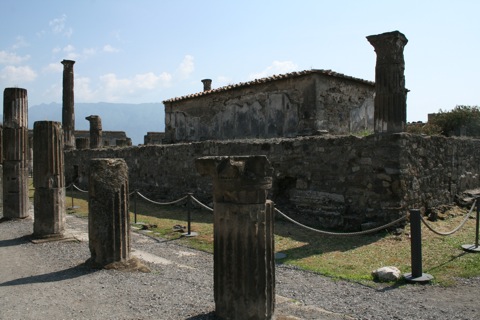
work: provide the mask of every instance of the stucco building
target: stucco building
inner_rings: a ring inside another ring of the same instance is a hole
[[[351,77],[328,70],[306,70],[308,71],[295,72],[212,89],[210,80],[204,80],[204,92],[165,100],[165,143],[172,143],[186,141],[221,140],[251,138],[293,137],[314,135],[327,132],[331,134],[348,134],[366,130],[373,131],[374,103],[375,86],[374,82]]]

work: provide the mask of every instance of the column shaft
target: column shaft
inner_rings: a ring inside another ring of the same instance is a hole
[[[62,123],[64,134],[64,143],[65,149],[75,149],[75,125],[74,102],[74,68],[73,68],[75,61],[69,60],[64,60],[61,62],[64,66],[63,75],[63,94]]]
[[[129,201],[128,190],[128,169],[124,159],[93,159],[90,161],[89,186],[89,246],[91,254],[90,260],[94,265],[103,266],[116,262],[124,262],[130,258],[130,230],[128,208]]]
[[[34,123],[34,134],[33,153],[34,157],[33,170],[33,179],[35,189],[34,202],[34,236],[39,237],[62,236],[65,229],[65,183],[64,172],[63,135],[61,123],[50,121],[38,121]]]
[[[3,214],[5,218],[24,218],[28,216],[29,203],[28,198],[28,161],[27,157],[28,139],[28,107],[27,90],[19,88],[6,88],[4,91],[4,104],[3,133],[2,137],[3,143],[4,164],[3,169],[3,195],[4,207]]]

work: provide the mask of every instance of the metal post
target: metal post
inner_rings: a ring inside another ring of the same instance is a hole
[[[137,224],[137,190],[135,190],[134,193],[134,223]]]
[[[182,235],[188,237],[193,237],[198,235],[199,234],[195,232],[191,232],[191,209],[192,193],[188,193],[187,206],[187,233],[183,233]]]
[[[71,203],[72,203],[71,207],[73,210],[74,206],[74,199],[73,195],[74,189],[73,183],[72,181],[71,188],[71,193],[72,191],[71,198]]]
[[[476,200],[476,229],[475,244],[468,244],[462,245],[462,248],[466,251],[474,253],[478,253],[480,252],[479,241],[479,235],[480,229],[479,231],[480,217],[480,198],[477,197]]]
[[[74,184],[72,181],[71,188],[71,203],[72,203],[71,207],[70,207],[66,209],[72,210],[77,209],[80,207],[78,206],[74,206],[74,194],[73,194],[75,189],[74,188]]]
[[[421,232],[421,214],[419,209],[411,209],[410,212],[411,251],[411,266],[412,272],[403,275],[405,279],[410,282],[427,282],[433,279],[433,276],[423,273],[422,266],[422,255]]]

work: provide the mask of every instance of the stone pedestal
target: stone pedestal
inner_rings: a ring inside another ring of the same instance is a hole
[[[406,37],[398,31],[394,31],[377,35],[368,36],[367,39],[375,49],[377,56],[375,74],[375,89],[376,91],[374,105],[374,128],[376,133],[396,133],[405,131],[406,123],[406,107],[407,91],[405,87],[405,80],[404,73],[405,65],[403,52],[404,48],[408,41]]]
[[[63,96],[62,119],[62,123],[64,134],[64,145],[65,149],[75,149],[75,138],[74,134],[75,130],[74,98],[74,72],[73,68],[75,61],[69,60],[64,60],[60,63],[62,63],[64,67],[63,74]]]
[[[89,138],[85,137],[78,137],[80,138],[76,138],[76,149],[80,150],[87,149],[89,148],[89,144],[90,142]]]
[[[212,176],[214,180],[214,293],[216,308],[216,316],[222,319],[272,319],[274,313],[275,293],[274,232],[274,223],[273,218],[274,208],[272,202],[266,200],[267,190],[271,188],[272,180],[272,169],[266,157],[262,156],[238,157],[208,157],[197,159],[196,164],[199,174]]]
[[[97,115],[92,115],[85,118],[90,122],[90,148],[93,149],[99,148],[103,147],[102,134],[102,125],[101,118]]]
[[[126,262],[130,257],[130,229],[128,209],[129,208],[128,175],[128,169],[124,159],[90,159],[89,178],[89,246],[91,254],[90,263],[97,267],[103,267],[109,264],[117,262]]]
[[[59,236],[63,236],[65,228],[65,189],[64,166],[63,141],[63,135],[61,123],[50,121],[38,121],[34,123],[33,164],[33,181],[35,189],[34,202],[34,236],[38,238]]]
[[[3,199],[4,203],[3,214],[5,218],[24,218],[28,216],[29,203],[28,196],[28,161],[27,157],[28,147],[28,109],[27,90],[19,88],[5,88],[4,93],[3,135],[2,133],[3,147]]]

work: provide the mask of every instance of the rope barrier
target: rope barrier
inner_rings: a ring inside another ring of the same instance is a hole
[[[205,209],[213,212],[214,210],[215,209],[211,208],[208,206],[204,204],[197,199],[192,195],[189,195],[191,200],[192,200],[199,205]]]
[[[346,233],[336,232],[332,232],[321,230],[306,226],[295,220],[289,217],[282,212],[276,208],[275,207],[275,211],[279,213],[285,218],[291,222],[309,230],[312,231],[325,235],[332,236],[356,236],[363,235],[376,232],[385,229],[398,223],[406,219],[407,217],[406,215],[396,220],[382,226],[367,230],[363,231]]]
[[[157,202],[150,199],[149,199],[143,195],[139,192],[137,190],[137,194],[145,200],[150,202],[154,204],[161,205],[172,205],[183,201],[188,198],[188,195],[181,198],[177,200],[169,202],[161,203],[163,202]]]
[[[477,200],[475,200],[472,205],[471,209],[470,210],[465,217],[461,223],[455,228],[451,231],[447,232],[440,232],[436,230],[430,225],[427,222],[421,215],[420,217],[421,220],[429,230],[438,235],[443,236],[447,236],[452,234],[456,232],[462,228],[468,220],[470,217]]]
[[[88,191],[84,190],[81,189],[74,184],[71,185],[77,190],[77,191],[85,193],[88,193]]]

